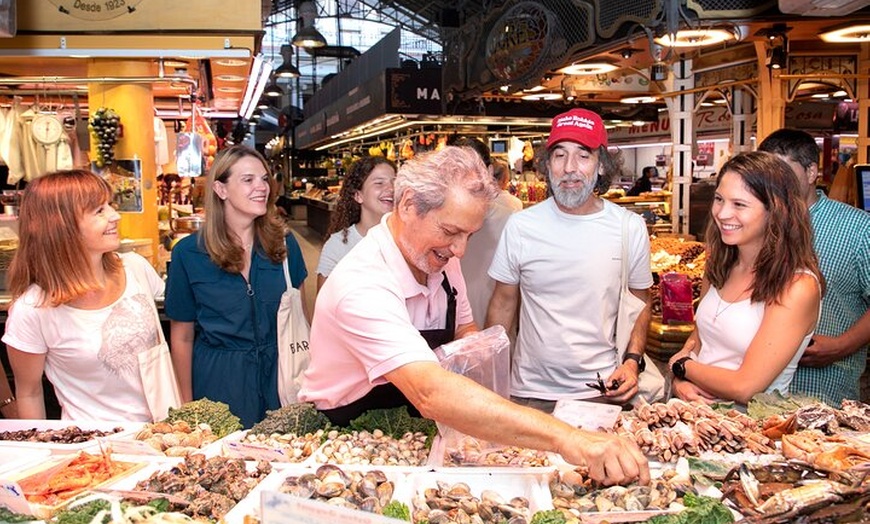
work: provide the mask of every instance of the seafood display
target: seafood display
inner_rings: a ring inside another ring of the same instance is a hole
[[[288,477],[277,490],[302,498],[324,501],[329,504],[379,514],[383,514],[383,508],[392,502],[395,489],[395,485],[382,470],[375,469],[367,471],[346,471],[334,465],[326,464],[321,466],[313,473],[305,473],[301,475]]]
[[[217,440],[217,436],[213,434],[209,425],[202,423],[192,427],[185,421],[181,420],[173,423],[163,422],[147,424],[136,434],[136,439],[143,441],[156,450],[168,456],[181,457],[197,451],[204,446]]]
[[[455,447],[447,445],[444,455],[444,466],[500,466],[523,467],[541,467],[550,466],[550,461],[546,452],[513,446],[509,446],[487,449],[478,440],[468,436],[464,436]]]
[[[448,523],[494,523],[525,524],[530,521],[532,514],[529,498],[522,496],[516,496],[509,498],[492,489],[481,490],[477,496],[473,494],[471,487],[466,482],[449,483],[437,480],[435,486],[426,488],[416,493],[412,502],[412,522],[427,522],[431,524]]]
[[[672,399],[665,403],[648,404],[642,401],[629,413],[621,413],[614,430],[618,434],[633,439],[645,454],[665,462],[669,462],[681,456],[695,456],[704,451],[734,453],[746,450],[759,454],[776,453],[775,443],[759,431],[758,423],[750,417],[735,410],[722,414],[699,402],[690,403],[679,399]]]
[[[119,427],[107,431],[97,430],[85,430],[74,425],[59,429],[47,429],[41,430],[34,428],[10,431],[0,431],[0,440],[22,442],[37,442],[63,444],[74,444],[86,442],[93,439],[123,432],[125,428]]]
[[[676,478],[672,469],[665,473],[659,478],[652,479],[648,485],[597,487],[581,472],[576,470],[565,472],[555,472],[549,484],[553,507],[565,511],[579,518],[581,513],[598,512],[604,513],[609,512],[638,511],[677,509],[682,508],[682,497],[687,493],[698,494],[690,482]]]
[[[97,455],[84,452],[79,452],[71,458],[64,461],[45,470],[18,480],[19,484],[28,502],[49,506],[54,506],[67,501],[73,497],[137,466],[137,464],[113,460],[107,452]]]
[[[652,479],[648,485],[604,486],[593,483],[582,468],[572,469],[554,454],[484,441],[444,428],[435,440],[408,414],[376,409],[359,419],[361,425],[339,428],[318,420],[319,413],[310,405],[295,405],[272,412],[256,431],[237,431],[220,440],[207,423],[184,419],[141,425],[126,439],[112,439],[115,461],[108,447],[103,454],[43,455],[47,468],[31,470],[19,481],[26,497],[41,518],[68,508],[75,497],[105,497],[96,513],[148,514],[141,524],[165,515],[178,522],[206,521],[253,524],[260,518],[260,493],[272,492],[277,503],[340,515],[347,510],[362,511],[418,523],[512,524],[556,522],[675,522],[679,518],[700,518],[699,522],[726,522],[734,511],[753,523],[870,522],[870,406],[846,400],[838,410],[809,399],[784,398],[782,409],[743,413],[721,405],[713,406],[674,399],[664,403],[638,403],[631,412],[621,412],[611,432],[633,439],[651,460]],[[142,454],[149,470],[134,477],[125,476],[146,464],[121,458],[117,453]],[[0,507],[0,520],[13,522],[30,520]],[[721,487],[723,497],[710,498],[712,487]],[[28,438],[54,439],[48,432],[37,437],[34,429]],[[59,446],[52,453],[74,453],[67,447]],[[312,429],[301,434],[286,430],[290,427]],[[9,425],[10,429],[22,430],[26,425]],[[167,456],[154,456],[151,447]]]
[[[314,460],[319,463],[371,465],[382,466],[422,466],[428,461],[429,450],[426,444],[428,438],[426,434],[420,432],[408,433],[398,439],[385,434],[382,430],[366,431],[354,431],[350,433],[343,433],[333,430],[327,433],[327,439],[321,448],[314,453]]]
[[[799,516],[806,516],[805,522],[867,522],[870,517],[866,504],[870,501],[870,485],[861,483],[843,483],[837,475],[825,478],[823,474],[804,464],[795,462],[788,462],[777,465],[752,468],[743,463],[730,474],[722,488],[724,498],[751,522],[784,523],[797,521]]]
[[[847,473],[870,463],[870,445],[859,441],[842,436],[828,436],[818,430],[806,430],[782,436],[782,455],[788,459],[795,459],[810,464],[823,471],[843,473]]]
[[[224,453],[228,456],[243,458],[266,457],[278,462],[285,462],[298,463],[307,459],[318,449],[325,438],[325,431],[322,429],[300,436],[291,433],[274,433],[270,435],[247,432],[237,441],[230,441],[224,442]]]
[[[253,471],[249,471],[244,460],[221,457],[207,458],[201,454],[192,454],[185,457],[183,462],[167,470],[155,473],[145,480],[139,481],[134,490],[168,494],[189,501],[180,511],[190,516],[219,520],[251,491],[272,469],[269,462],[259,461]]]

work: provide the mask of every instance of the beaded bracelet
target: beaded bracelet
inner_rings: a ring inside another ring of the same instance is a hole
[[[0,402],[0,409],[1,409],[7,406],[16,400],[14,396],[5,399],[1,401]]]

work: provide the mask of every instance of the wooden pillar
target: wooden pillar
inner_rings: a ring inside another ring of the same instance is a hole
[[[757,109],[756,134],[756,143],[763,141],[770,133],[784,127],[785,119],[786,96],[785,92],[786,84],[780,78],[781,70],[767,68],[767,41],[756,41],[755,45],[758,63],[759,91]]]
[[[142,212],[121,212],[120,233],[122,238],[151,239],[152,247],[150,261],[155,264],[158,242],[157,193],[154,130],[154,104],[151,84],[141,83],[120,84],[100,81],[101,78],[132,77],[146,77],[152,75],[150,64],[142,61],[124,61],[104,59],[92,59],[88,65],[88,78],[95,80],[88,85],[88,104],[91,115],[100,107],[112,108],[119,116],[123,134],[115,146],[115,159],[140,159],[142,171],[141,185],[142,201]],[[95,141],[91,140],[91,158],[96,159]]]
[[[751,119],[753,115],[751,102],[752,98],[748,92],[740,87],[734,87],[732,91],[731,105],[732,117],[731,152],[734,154],[751,151],[751,140],[752,124]]]
[[[857,149],[857,154],[856,163],[861,164],[866,164],[870,158],[870,81],[867,76],[870,71],[870,44],[862,43],[860,49],[858,56],[858,68],[857,91],[856,95],[858,106],[858,136],[856,141]]]
[[[685,234],[689,232],[690,187],[692,180],[692,156],[695,133],[694,126],[694,95],[692,90],[695,86],[692,61],[688,59],[680,59],[671,66],[671,73],[666,83],[667,92],[685,92],[666,99],[671,123],[672,149],[672,192],[671,219],[674,232]]]

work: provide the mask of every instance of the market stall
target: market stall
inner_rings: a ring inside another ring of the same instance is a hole
[[[758,395],[745,413],[724,405],[710,406],[676,400],[650,405],[643,402],[627,412],[571,402],[556,413],[584,426],[608,422],[604,429],[635,441],[650,460],[652,482],[646,486],[607,487],[595,485],[584,473],[555,454],[493,444],[437,432],[433,422],[408,416],[404,408],[370,411],[344,427],[334,427],[309,404],[296,404],[269,413],[266,419],[244,432],[225,405],[201,399],[171,411],[167,420],[152,424],[39,421],[0,421],[0,457],[16,456],[16,461],[4,460],[0,472],[5,489],[0,496],[0,520],[7,522],[91,522],[96,515],[112,516],[112,522],[158,522],[217,521],[229,523],[278,522],[387,522],[382,515],[414,522],[639,522],[675,522],[692,514],[695,522],[729,522],[742,516],[764,518],[766,522],[793,522],[799,516],[837,515],[837,522],[866,521],[864,473],[870,461],[870,406],[847,400],[838,410],[804,398]],[[571,417],[586,407],[583,422]]]

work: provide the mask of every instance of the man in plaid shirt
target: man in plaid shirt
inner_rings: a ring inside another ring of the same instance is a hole
[[[828,199],[821,190],[816,190],[815,182],[819,174],[818,162],[820,150],[812,136],[801,130],[781,129],[768,136],[760,145],[759,150],[774,153],[792,166],[799,178],[806,183],[806,198],[814,233],[814,248],[817,254],[821,271],[827,283],[827,292],[823,298],[820,319],[812,341],[800,361],[799,367],[791,385],[791,392],[814,396],[838,408],[843,399],[860,400],[859,382],[865,367],[870,333],[870,214],[849,205]]]

